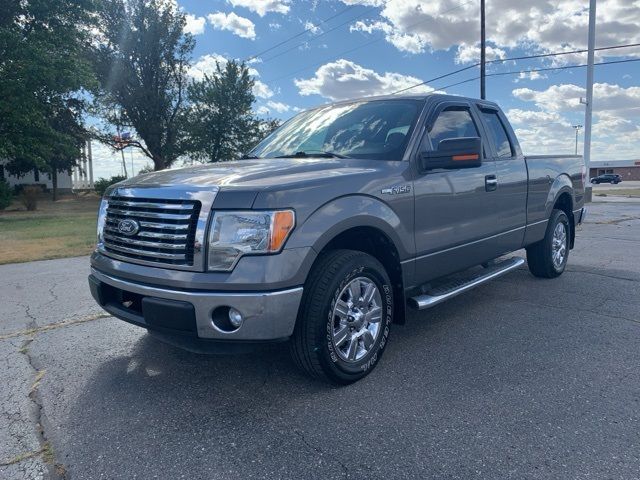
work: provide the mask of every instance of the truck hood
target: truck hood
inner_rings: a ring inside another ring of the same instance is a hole
[[[371,160],[347,159],[311,159],[264,159],[223,162],[176,169],[171,169],[140,175],[117,184],[118,187],[166,187],[193,186],[201,187],[216,186],[223,187],[227,186],[234,187],[266,188],[276,186],[280,187],[297,183],[334,178],[337,176],[354,175],[375,171],[376,164],[385,163]]]

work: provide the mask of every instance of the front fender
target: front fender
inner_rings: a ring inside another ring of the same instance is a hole
[[[333,200],[325,204],[316,210],[306,219],[304,223],[295,229],[287,244],[287,248],[312,247],[316,252],[320,252],[331,240],[344,231],[357,227],[371,227],[376,228],[383,232],[395,245],[401,261],[413,256],[414,246],[413,233],[407,230],[406,225],[390,207],[378,199],[364,195],[350,195]]]

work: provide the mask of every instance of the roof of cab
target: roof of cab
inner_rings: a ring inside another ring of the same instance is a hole
[[[428,94],[422,94],[418,95],[414,94],[398,95],[384,95],[363,97],[341,100],[320,105],[314,108],[324,107],[333,105],[337,105],[370,101],[404,100],[404,99],[421,101],[425,101],[431,99],[436,99],[442,101],[466,101],[499,107],[495,102],[469,97],[439,93],[430,93]]]

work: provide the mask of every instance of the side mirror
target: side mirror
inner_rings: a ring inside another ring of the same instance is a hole
[[[441,168],[446,169],[472,168],[481,166],[482,150],[482,141],[480,137],[462,137],[446,139],[439,142],[437,150],[424,152],[420,153],[420,163],[423,171]]]

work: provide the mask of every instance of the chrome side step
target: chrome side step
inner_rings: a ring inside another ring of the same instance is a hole
[[[494,264],[480,272],[474,274],[465,278],[459,278],[440,285],[430,290],[425,293],[408,299],[408,304],[412,307],[418,310],[427,309],[474,288],[475,287],[505,274],[521,266],[526,262],[522,257],[513,257]]]

